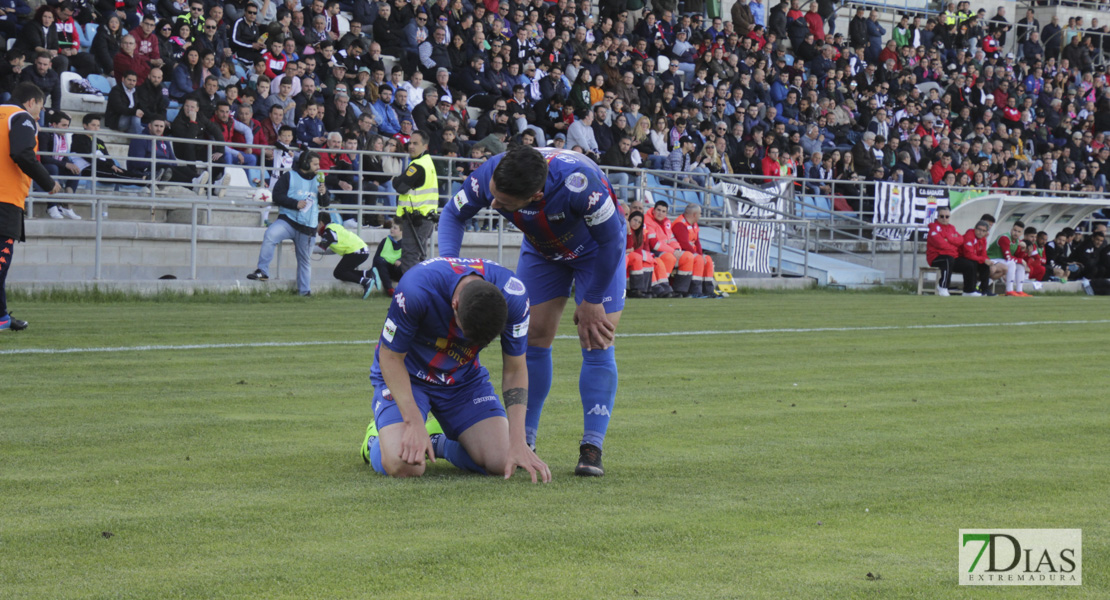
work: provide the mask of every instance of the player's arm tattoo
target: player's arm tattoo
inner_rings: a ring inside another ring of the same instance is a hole
[[[527,388],[514,388],[504,392],[504,404],[506,409],[517,404],[527,404]]]

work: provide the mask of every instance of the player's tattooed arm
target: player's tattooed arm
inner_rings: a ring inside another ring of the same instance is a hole
[[[512,406],[519,404],[527,404],[527,388],[513,388],[504,392],[504,400],[505,408],[507,409]]]

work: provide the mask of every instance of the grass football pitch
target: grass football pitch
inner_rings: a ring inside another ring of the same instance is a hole
[[[722,300],[633,300],[625,309],[618,346],[620,389],[605,449],[605,478],[586,480],[571,475],[581,432],[577,341],[568,337],[555,341],[555,381],[540,431],[539,454],[553,468],[553,483],[533,486],[520,471],[511,481],[464,474],[441,461],[423,479],[395,481],[374,474],[356,452],[369,416],[369,364],[376,341],[387,306],[383,299],[212,296],[188,299],[16,298],[16,315],[32,323],[27,332],[0,332],[0,598],[555,598],[1110,598],[1110,411],[1107,399],[1107,301],[1078,295],[1025,298],[920,298],[899,293],[806,292],[745,294]],[[960,528],[1075,528],[1083,531],[1083,586],[1076,588],[957,586],[958,532]],[[113,352],[27,353],[31,349],[132,348]],[[485,361],[500,389],[500,357],[488,351]],[[569,308],[560,333],[573,335]],[[267,342],[324,342],[317,345],[261,345]]]

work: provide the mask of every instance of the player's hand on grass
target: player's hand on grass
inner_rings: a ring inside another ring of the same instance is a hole
[[[418,423],[404,423],[405,430],[402,435],[400,457],[405,463],[413,465],[424,465],[426,456],[433,462],[435,462],[434,448],[423,422]]]
[[[551,482],[551,473],[549,467],[523,442],[512,443],[503,478],[509,479],[518,467],[525,469],[530,474],[532,483],[536,483],[540,480],[545,483]]]
[[[581,346],[588,350],[598,349],[603,350],[612,345],[615,337],[615,327],[605,314],[603,305],[583,301],[576,309],[574,315],[574,322],[577,326]]]

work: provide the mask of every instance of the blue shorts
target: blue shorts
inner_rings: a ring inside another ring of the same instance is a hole
[[[430,410],[434,412],[445,433],[449,439],[457,440],[459,435],[478,422],[493,417],[506,417],[506,413],[499,400],[491,383],[487,380],[476,380],[453,386],[434,386],[420,383],[410,379],[413,395],[425,421]],[[374,420],[379,431],[386,426],[404,421],[400,411],[384,381],[377,377],[370,377],[374,388],[373,406]]]
[[[526,243],[522,245],[516,270],[517,276],[526,286],[531,304],[536,305],[557,298],[570,297],[572,282],[574,285],[575,304],[581,304],[586,289],[593,277],[593,261],[588,259],[580,261],[567,262],[549,261]],[[623,253],[620,262],[605,290],[602,304],[606,314],[617,312],[624,309],[626,286],[625,258]]]

